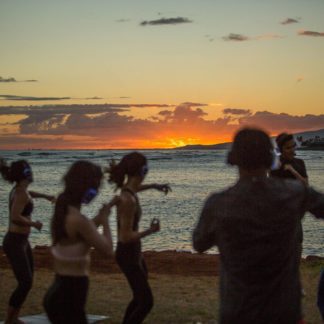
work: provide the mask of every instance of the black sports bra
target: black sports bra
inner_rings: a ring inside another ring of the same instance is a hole
[[[29,200],[25,206],[22,212],[21,213],[22,216],[28,217],[32,214],[34,205],[32,200]],[[13,194],[15,187],[11,192],[9,196],[9,211],[10,213],[11,209],[13,201]]]

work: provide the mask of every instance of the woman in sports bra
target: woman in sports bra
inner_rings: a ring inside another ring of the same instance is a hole
[[[99,166],[87,161],[77,161],[70,168],[64,178],[65,189],[59,196],[56,203],[54,213],[51,224],[52,246],[51,250],[54,262],[55,279],[44,298],[43,304],[48,317],[52,323],[62,324],[67,323],[87,323],[85,311],[85,307],[88,289],[88,283],[90,259],[90,248],[94,247],[107,257],[113,256],[113,247],[111,233],[108,221],[111,206],[114,204],[114,200],[102,207],[97,216],[90,220],[81,213],[81,205],[90,203],[98,192],[103,174]],[[103,232],[101,235],[96,228],[102,226]]]
[[[139,231],[139,224],[141,217],[141,208],[137,194],[140,191],[148,189],[156,189],[167,194],[170,188],[167,184],[161,185],[156,184],[144,185],[142,183],[148,171],[147,160],[145,156],[137,152],[133,152],[124,156],[121,161],[116,165],[113,160],[108,171],[109,175],[109,182],[116,184],[116,189],[120,189],[120,196],[118,197],[117,208],[118,239],[117,248],[115,254],[116,260],[120,268],[126,277],[133,293],[133,298],[126,310],[123,320],[123,324],[133,324],[142,323],[144,319],[150,311],[153,306],[153,296],[148,281],[147,269],[141,251],[141,238],[160,231],[160,225],[158,219],[153,219],[149,228],[143,231]]]
[[[43,224],[39,221],[33,221],[31,217],[33,209],[33,202],[32,198],[44,198],[52,202],[55,200],[54,196],[28,191],[28,187],[33,180],[33,176],[32,169],[26,160],[17,160],[8,167],[4,161],[0,161],[0,171],[4,179],[9,182],[15,184],[9,195],[9,228],[3,240],[3,249],[9,260],[18,284],[16,288],[10,296],[6,319],[5,323],[23,323],[18,318],[19,311],[29,292],[32,286],[34,268],[32,251],[28,239],[32,226],[40,231]]]

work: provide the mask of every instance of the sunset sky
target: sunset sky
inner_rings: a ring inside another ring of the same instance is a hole
[[[213,144],[231,140],[233,132],[244,125],[258,125],[274,135],[282,131],[294,132],[324,128],[324,0],[166,0],[162,1],[152,0],[68,0],[2,0],[0,4],[0,149],[141,148],[169,148],[189,144]]]

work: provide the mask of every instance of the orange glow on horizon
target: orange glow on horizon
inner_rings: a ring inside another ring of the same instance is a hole
[[[172,149],[189,145],[210,145],[223,143],[231,140],[229,136],[215,139],[183,137],[167,137],[159,139],[146,140],[136,139],[125,139],[113,142],[105,141],[99,141],[89,137],[75,136],[61,136],[58,138],[55,136],[51,136],[47,135],[46,138],[47,142],[45,148],[42,142],[36,143],[38,142],[27,144],[20,144],[19,141],[13,144],[0,143],[0,149],[7,150],[53,150],[104,150],[124,149],[128,150],[137,149]],[[38,137],[27,135],[23,136],[19,136],[22,142],[27,139],[36,140]],[[68,141],[68,144],[63,142]],[[44,135],[43,139],[45,139]]]

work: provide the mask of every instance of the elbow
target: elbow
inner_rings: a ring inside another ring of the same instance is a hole
[[[198,252],[198,253],[202,253],[206,251],[206,250],[199,242],[195,241],[193,241],[193,246],[194,250]]]
[[[194,233],[192,238],[193,246],[194,250],[198,252],[198,253],[202,253],[206,251],[215,245],[217,245],[213,239],[205,234],[203,235],[198,235],[198,233]]]
[[[193,246],[194,250],[198,252],[198,253],[202,253],[206,251],[206,247],[205,249],[204,245],[201,240],[194,235],[193,238]]]

